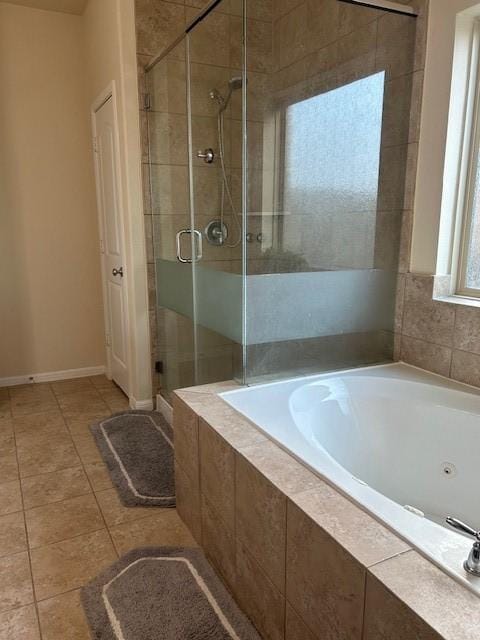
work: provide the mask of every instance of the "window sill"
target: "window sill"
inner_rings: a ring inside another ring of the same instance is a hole
[[[480,299],[458,295],[446,295],[444,296],[440,295],[436,295],[433,299],[439,302],[443,302],[451,304],[455,304],[465,306],[479,308],[480,310]]]

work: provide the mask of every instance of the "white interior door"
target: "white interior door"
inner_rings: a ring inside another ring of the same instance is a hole
[[[119,167],[116,122],[113,97],[111,96],[94,112],[94,134],[96,162],[96,174],[100,219],[101,244],[106,330],[108,369],[112,379],[129,395],[129,380],[127,360],[126,278],[119,190]]]

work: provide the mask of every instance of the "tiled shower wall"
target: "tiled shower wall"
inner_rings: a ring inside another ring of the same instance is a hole
[[[405,159],[408,152],[410,103],[415,27],[413,19],[332,0],[318,2],[302,1],[293,8],[280,6],[274,21],[274,102],[277,107],[287,108],[294,103],[315,97],[322,100],[322,118],[329,107],[335,112],[328,119],[337,130],[332,140],[340,151],[336,155],[333,144],[329,144],[330,161],[323,173],[333,173],[331,191],[322,179],[322,169],[318,166],[317,194],[313,197],[306,193],[296,194],[282,217],[282,244],[289,251],[300,256],[313,269],[396,269],[401,224]],[[364,127],[369,133],[368,163],[363,145],[358,145],[358,134],[364,139]],[[357,105],[357,112],[351,112],[346,94],[349,90]],[[311,122],[312,144],[315,137],[315,130],[324,126],[315,120]],[[342,122],[351,123],[356,120],[358,124],[348,127],[344,134],[339,128]],[[378,86],[377,95],[369,95],[372,81]],[[350,88],[355,81],[364,83],[361,90]],[[380,181],[379,185],[375,163],[380,160]],[[305,159],[304,173],[312,170]],[[385,75],[384,94],[382,88],[382,71]],[[376,123],[371,118],[371,112],[376,112]],[[330,96],[328,103],[322,94]]]

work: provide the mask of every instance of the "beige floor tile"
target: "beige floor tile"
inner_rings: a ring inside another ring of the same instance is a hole
[[[132,408],[130,408],[128,400],[122,400],[118,399],[120,400],[110,401],[108,402],[108,406],[112,414],[120,413],[126,411],[128,411]]]
[[[38,606],[43,640],[90,640],[91,636],[80,599],[80,591],[76,590],[39,602]]]
[[[117,387],[114,388],[104,389],[99,389],[99,393],[106,403],[113,403],[119,401],[128,401],[126,394],[122,390]]]
[[[106,489],[112,488],[113,484],[107,467],[104,462],[96,462],[94,463],[89,463],[85,464],[85,470],[94,491],[100,491]]]
[[[15,453],[15,443],[12,418],[8,417],[0,418],[0,456],[5,456],[10,455]]]
[[[57,407],[57,409],[43,413],[36,414],[32,414],[25,416],[15,417],[12,422],[15,433],[17,437],[17,442],[21,441],[32,436],[53,436],[53,435],[66,432],[66,426],[60,411]]]
[[[54,437],[37,437],[17,443],[17,451],[21,477],[27,477],[44,473],[48,473],[72,467],[80,466],[81,462],[77,454],[70,435],[57,435]]]
[[[0,484],[0,516],[23,510],[22,499],[20,488],[20,482],[17,480]]]
[[[92,385],[91,389],[64,394],[58,397],[58,402],[62,411],[74,410],[79,411],[90,408],[94,404],[101,403],[102,400],[97,390]]]
[[[179,517],[175,509],[160,509],[154,515],[131,522],[115,526],[110,528],[110,532],[117,550],[119,554],[123,554],[136,547],[169,545],[178,546],[196,546],[194,539]]]
[[[29,509],[48,504],[87,494],[91,491],[91,488],[87,476],[81,467],[75,467],[54,472],[26,478],[22,478],[21,484],[25,509]]]
[[[0,419],[11,417],[11,404],[9,399],[7,398],[0,398]]]
[[[101,509],[108,526],[115,526],[126,522],[130,522],[142,518],[154,515],[158,507],[127,507],[123,506],[115,488],[97,492],[96,496]]]
[[[94,386],[98,389],[113,389],[118,388],[113,381],[108,379],[105,375],[94,376],[90,377],[90,380]]]
[[[67,426],[71,435],[78,435],[80,436],[91,433],[91,426],[98,423],[106,418],[110,417],[111,412],[105,404],[106,410],[100,413],[95,414],[93,413],[85,415],[85,417],[81,416],[77,419],[69,419],[67,422]]]
[[[95,531],[104,528],[104,522],[93,493],[32,509],[25,512],[25,516],[28,535],[29,547],[35,548]]]
[[[0,517],[0,556],[5,556],[18,553],[26,549],[27,547],[25,528],[23,511],[6,515]]]
[[[79,456],[84,464],[89,464],[103,461],[100,453],[93,437],[90,433],[85,432],[83,435],[72,435],[72,438]]]
[[[0,482],[2,483],[18,479],[19,476],[17,460],[17,457],[15,453],[0,456]]]
[[[1,417],[0,415],[0,433],[11,433],[13,430],[13,420],[12,416],[7,416]]]
[[[78,404],[72,404],[68,407],[62,408],[62,413],[67,423],[70,424],[73,422],[84,421],[88,420],[92,423],[98,422],[98,417],[108,416],[112,413],[106,403],[98,396],[96,400],[92,400],[89,402],[78,402]],[[84,394],[72,394],[77,396]]]
[[[56,382],[51,383],[52,391],[58,396],[77,392],[82,391],[91,391],[93,386],[92,381],[91,383],[90,378],[86,377],[87,378],[80,378],[68,380],[64,380]]]
[[[0,559],[0,610],[1,612],[25,605],[33,602],[34,598],[32,581],[29,562],[28,553],[24,552]]]
[[[11,400],[26,399],[39,399],[52,397],[53,393],[51,388],[50,383],[36,383],[32,384],[28,384],[13,386],[8,389],[10,398]]]
[[[40,640],[39,628],[36,611],[34,605],[29,605],[0,614],[0,640]]]
[[[75,538],[32,550],[31,557],[34,582],[37,599],[43,600],[68,591],[79,588],[88,582],[105,568],[114,562],[117,557],[106,529]]]
[[[128,410],[130,410],[129,401],[126,395],[117,387],[111,389],[99,389],[100,394],[104,400],[108,405],[112,413],[115,413]]]
[[[46,412],[58,409],[58,405],[54,394],[49,385],[39,385],[33,384],[10,388],[11,407],[12,415],[17,416]]]
[[[22,401],[17,404],[12,404],[12,416],[19,416],[50,411],[55,409],[57,405],[55,400],[52,401],[48,400],[36,400],[32,401]]]

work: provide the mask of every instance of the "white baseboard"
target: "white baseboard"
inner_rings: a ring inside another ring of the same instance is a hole
[[[161,394],[157,394],[156,399],[156,410],[160,412],[167,422],[168,424],[173,425],[173,409],[171,405],[165,400]]]
[[[141,410],[152,411],[154,408],[153,404],[153,400],[147,400],[139,401],[132,397],[130,399],[130,405],[132,409]]]
[[[38,373],[29,375],[12,377],[0,378],[0,387],[4,387],[15,386],[25,384],[32,384],[36,383],[57,381],[105,374],[106,368],[105,366],[96,366],[94,367],[90,367],[43,373]]]

